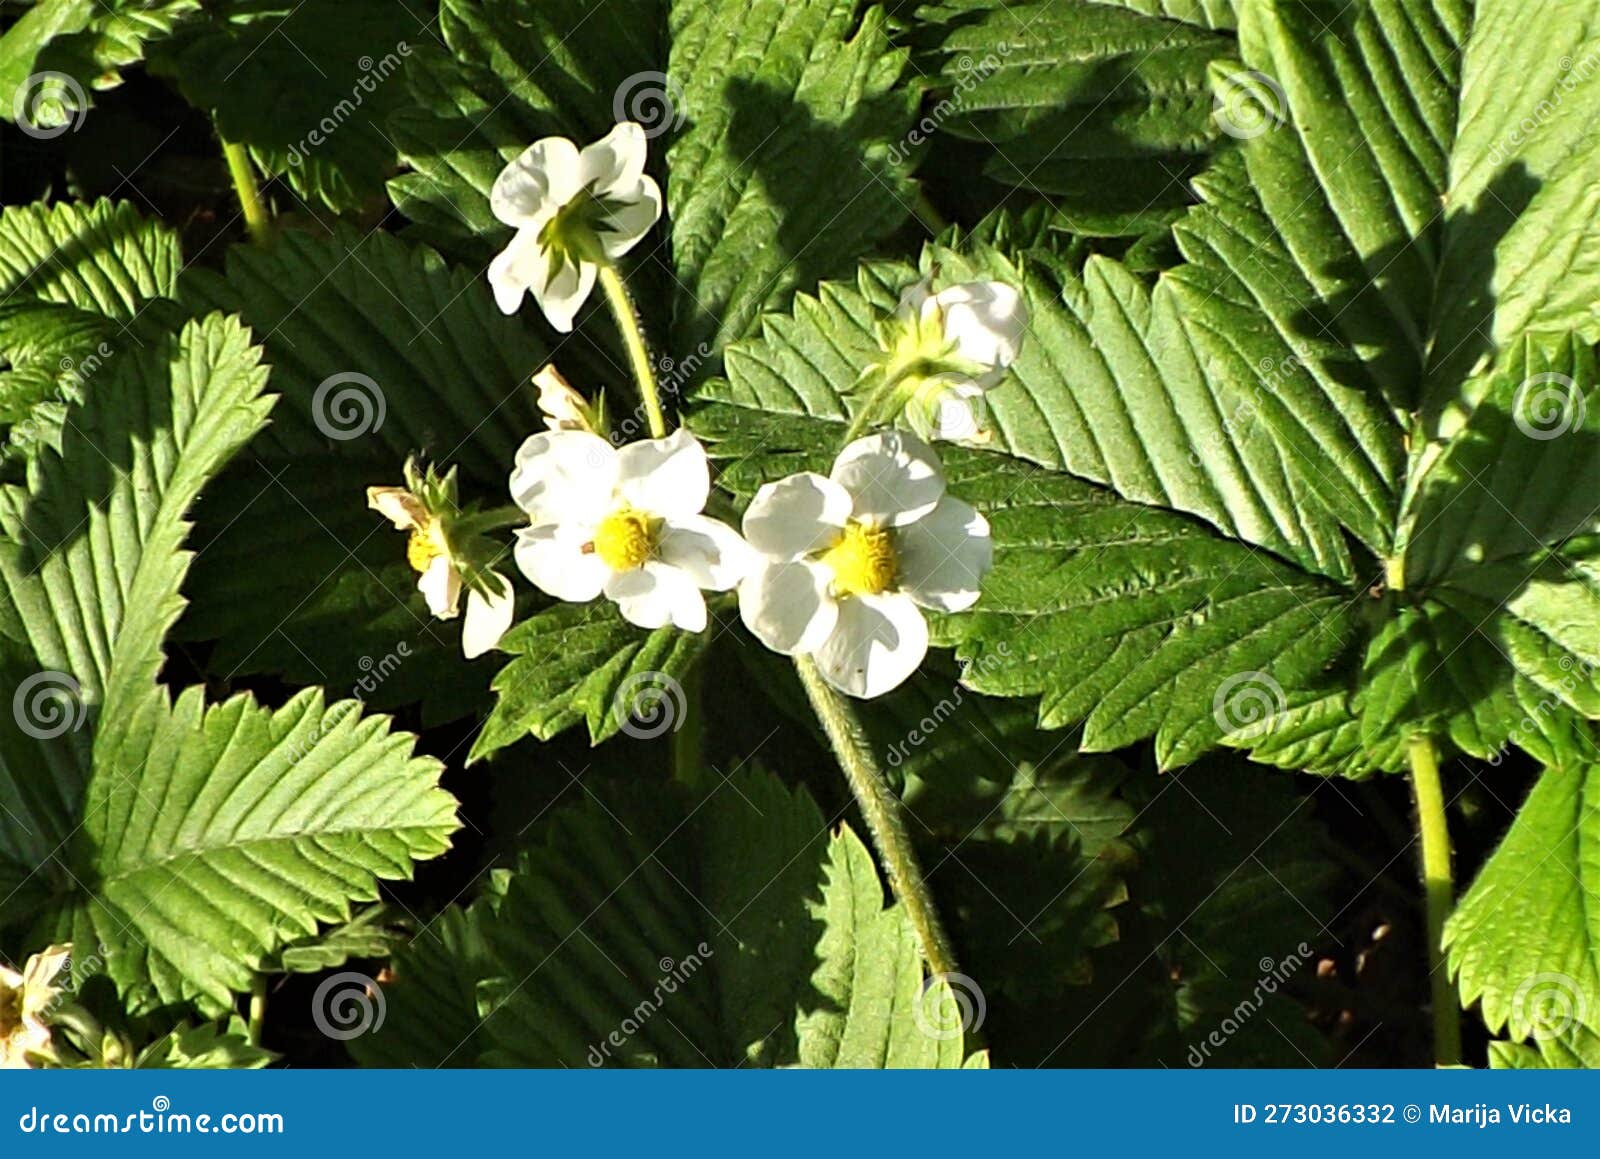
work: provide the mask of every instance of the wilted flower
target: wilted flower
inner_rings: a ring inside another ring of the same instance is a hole
[[[462,588],[467,590],[467,606],[462,632],[462,651],[469,660],[493,648],[511,624],[515,602],[509,579],[488,565],[499,551],[474,531],[470,518],[464,517],[457,504],[454,469],[441,478],[431,468],[421,472],[412,460],[405,465],[406,487],[370,487],[367,492],[369,507],[387,517],[396,529],[410,532],[407,548],[407,560],[419,574],[418,587],[434,617],[447,620],[459,615]]]
[[[515,558],[523,574],[538,588],[559,599],[583,603],[605,594],[631,623],[651,629],[671,624],[688,631],[703,631],[708,620],[702,589],[719,591],[734,588],[754,560],[746,543],[731,527],[701,514],[709,495],[709,468],[703,447],[686,431],[617,448],[591,433],[562,430],[533,435],[519,449],[510,482],[513,500],[528,513],[532,526],[518,531]]]
[[[508,246],[493,260],[487,273],[500,309],[509,315],[519,308],[524,292],[531,293],[555,329],[571,331],[574,318],[592,291],[598,269],[625,254],[649,231],[661,214],[662,200],[657,183],[644,172],[647,149],[645,131],[636,122],[619,123],[606,137],[579,150],[570,139],[550,136],[532,144],[500,173],[491,190],[490,205],[498,220],[518,230]]]
[[[947,494],[937,458],[926,444],[904,432],[886,432],[854,441],[837,458],[829,477],[803,472],[762,487],[748,508],[742,525],[749,544],[766,558],[739,589],[741,615],[748,628],[772,649],[788,655],[812,654],[828,683],[855,697],[875,697],[896,688],[920,665],[929,643],[923,608],[959,612],[978,600],[980,580],[992,563],[992,548],[987,520],[966,503]]]
[[[538,405],[549,430],[571,430],[604,433],[603,403],[592,405],[570,385],[553,364],[547,364],[533,375],[533,384],[538,387]]]
[[[53,945],[29,958],[20,974],[0,963],[0,1069],[24,1069],[30,1066],[28,1054],[47,1055],[51,1053],[51,1030],[42,1019],[58,998],[59,990],[53,983],[70,958],[70,946]]]

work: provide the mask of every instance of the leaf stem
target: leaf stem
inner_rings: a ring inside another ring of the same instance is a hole
[[[646,412],[652,438],[664,438],[668,430],[649,353],[636,308],[619,272],[610,263],[600,263],[598,277],[628,354],[630,366]]]
[[[1453,904],[1452,851],[1437,753],[1432,739],[1418,736],[1408,744],[1408,756],[1416,798],[1426,912],[1426,930],[1431,990],[1435,1061],[1438,1066],[1458,1066],[1462,1055],[1459,1011],[1443,950],[1443,930]]]
[[[251,1046],[260,1047],[262,1043],[267,1001],[267,975],[258,973],[253,980],[248,1019],[248,1039]]]
[[[797,656],[794,661],[805,690],[842,767],[864,817],[896,898],[905,907],[932,975],[949,975],[957,972],[956,958],[938,915],[910,839],[901,810],[901,803],[879,768],[855,712],[826,681],[810,656]]]
[[[1396,555],[1384,560],[1384,580],[1385,586],[1390,592],[1399,593],[1405,591],[1406,572],[1405,567],[1405,560],[1403,555]]]
[[[270,221],[260,194],[258,182],[246,148],[241,143],[222,141],[223,152],[233,186],[251,239],[257,244],[264,244],[270,236]]]

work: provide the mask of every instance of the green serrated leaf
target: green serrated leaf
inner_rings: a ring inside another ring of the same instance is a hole
[[[183,261],[177,237],[166,224],[144,219],[131,203],[102,200],[89,205],[70,203],[10,207],[0,212],[0,292],[8,302],[27,298],[68,306],[124,322],[132,320],[148,300],[172,293]]]
[[[407,937],[399,912],[387,904],[377,904],[359,911],[348,921],[284,947],[264,965],[265,972],[314,973],[339,967],[354,959],[375,959],[388,957]]]
[[[500,314],[483,279],[446,265],[433,251],[378,232],[365,235],[341,228],[328,240],[289,234],[271,248],[237,247],[229,251],[225,279],[194,270],[182,285],[184,300],[198,307],[235,309],[259,336],[274,368],[274,387],[283,396],[264,453],[277,457],[330,453],[382,463],[387,473],[372,483],[395,480],[406,455],[417,451],[439,461],[461,460],[463,474],[497,490],[504,487],[505,468],[525,435],[544,428],[528,380],[548,354],[523,324]],[[341,374],[349,377],[317,396],[324,383]],[[341,386],[356,393],[342,404],[335,392]]]
[[[919,56],[919,69],[932,75],[928,120],[942,132],[971,143],[986,175],[1006,184],[1044,192],[1072,229],[1087,234],[1121,235],[1140,232],[1193,200],[1186,181],[1224,136],[1215,119],[1206,66],[1229,48],[1228,40],[1202,28],[1087,0],[1010,4],[989,0],[959,0],[919,9],[912,36],[915,42],[933,41]],[[946,174],[930,167],[925,177],[937,183]]]
[[[910,922],[898,907],[884,908],[883,889],[867,848],[845,827],[830,840],[821,902],[812,909],[824,930],[817,950],[821,961],[811,980],[821,999],[797,1020],[799,1064],[813,1068],[987,1068],[987,1052],[968,1055],[964,1032],[979,1025],[986,1000],[979,986],[963,974],[924,982],[920,952]]]
[[[1600,1025],[1600,1011],[1592,1006],[1600,988],[1600,928],[1591,901],[1600,872],[1600,779],[1590,751],[1583,760],[1545,769],[1501,842],[1447,922],[1444,938],[1450,967],[1466,1005],[1479,1004],[1489,1030],[1519,1042],[1531,1039],[1543,1049],[1552,1039],[1570,1043],[1593,1040]]]
[[[70,416],[59,447],[41,452],[29,466],[28,486],[0,491],[0,622],[10,639],[4,650],[6,684],[29,711],[13,713],[0,736],[0,776],[23,810],[5,810],[1,880],[19,886],[0,907],[0,925],[31,923],[38,935],[93,947],[132,1009],[192,1000],[208,1011],[223,1012],[270,953],[348,915],[352,900],[376,900],[376,879],[405,876],[414,860],[442,853],[455,826],[453,799],[438,789],[439,763],[410,757],[412,737],[391,733],[384,718],[362,718],[354,701],[325,708],[321,693],[308,689],[274,714],[241,696],[208,708],[198,687],[172,698],[157,682],[164,634],[181,611],[188,510],[207,481],[263,425],[269,405],[260,355],[237,320],[213,315],[115,364]],[[28,670],[57,694],[50,717],[29,716],[46,705],[23,684]]]
[[[240,1034],[224,1031],[212,1023],[179,1028],[141,1050],[133,1065],[135,1069],[257,1069],[267,1066],[276,1056],[252,1044]]]
[[[123,81],[119,71],[142,60],[151,44],[160,42],[201,10],[200,0],[39,0],[0,36],[0,91],[14,95],[11,101],[0,103],[0,115],[11,121],[20,107],[26,122],[47,130],[65,126],[85,114],[90,104],[89,91],[111,89]],[[46,93],[38,78],[51,73],[66,78],[56,98],[64,102],[53,117],[36,99]]]
[[[667,216],[671,224],[673,274],[684,292],[677,299],[673,344],[680,350],[714,349],[753,329],[759,312],[783,307],[792,292],[849,269],[856,257],[907,219],[913,192],[905,168],[891,153],[914,119],[915,95],[899,83],[907,54],[890,48],[881,9],[835,0],[759,0],[736,8],[706,0],[676,0],[671,9],[669,75],[680,84],[687,122],[668,152]]]
[[[486,1045],[476,995],[478,981],[494,972],[486,934],[507,885],[510,871],[498,870],[486,875],[479,897],[468,906],[451,906],[429,919],[405,946],[397,948],[392,963],[395,981],[383,985],[385,1020],[368,1034],[348,1040],[347,1048],[360,1065],[372,1067],[460,1068],[476,1065]]]
[[[793,1012],[804,996],[817,934],[804,903],[818,885],[827,825],[811,800],[765,773],[747,770],[726,777],[703,801],[687,803],[660,790],[603,800],[593,795],[546,818],[513,872],[461,916],[437,924],[443,943],[424,933],[396,960],[395,1008],[427,992],[446,994],[447,1024],[464,1032],[448,1049],[449,1065],[684,1066],[774,1065],[794,1061]],[[415,1059],[382,1042],[382,1030],[356,1051],[362,1061],[421,1062],[437,1057],[442,1040]],[[459,997],[475,985],[479,1003],[469,1023]]]
[[[357,209],[381,193],[399,158],[384,129],[387,115],[406,104],[403,76],[416,50],[435,36],[425,8],[383,0],[231,0],[186,23],[152,52],[151,70],[172,80],[190,103],[210,114],[224,140],[244,145],[268,176],[281,177],[307,201],[340,212]]]
[[[657,736],[669,729],[686,709],[681,681],[708,646],[710,633],[688,633],[669,627],[647,631],[624,621],[613,602],[600,600],[587,604],[558,604],[524,619],[501,639],[498,649],[512,656],[492,682],[499,699],[474,744],[469,759],[477,760],[528,736],[545,740],[582,721],[594,744],[616,735],[636,715],[642,718],[643,736]]]
[[[325,706],[319,690],[306,690],[273,714],[240,697],[206,708],[198,689],[190,689],[169,705],[163,692],[150,689],[143,704],[127,707],[128,725],[108,716],[96,740],[96,773],[86,790],[82,828],[74,838],[63,871],[78,885],[42,920],[66,941],[104,947],[108,972],[129,1001],[145,1006],[190,999],[211,1011],[225,1010],[274,950],[315,933],[319,923],[347,921],[352,901],[377,901],[376,880],[408,877],[413,863],[443,854],[457,825],[454,799],[437,787],[441,763],[411,756],[412,736],[391,732],[383,717],[362,717],[358,701]]]
[[[273,400],[261,396],[267,374],[238,322],[213,315],[160,345],[127,354],[109,367],[105,384],[76,415],[59,449],[41,455],[29,465],[28,486],[0,490],[0,525],[10,541],[0,544],[0,625],[29,649],[41,667],[69,674],[79,683],[84,705],[110,715],[140,700],[154,683],[162,659],[161,640],[183,606],[178,591],[188,560],[181,546],[188,529],[187,514],[201,487],[263,424]]]

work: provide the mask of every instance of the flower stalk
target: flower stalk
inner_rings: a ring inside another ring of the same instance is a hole
[[[1436,1066],[1447,1067],[1459,1065],[1461,1057],[1461,1036],[1459,1011],[1443,950],[1443,931],[1453,905],[1452,851],[1436,748],[1430,737],[1416,737],[1409,742],[1408,755],[1417,806],[1426,915],[1426,930]]]
[[[246,148],[240,143],[223,141],[223,152],[233,186],[251,239],[257,244],[263,244],[270,238],[270,220],[261,197],[258,182]]]
[[[956,974],[958,968],[954,952],[938,914],[905,825],[901,803],[878,766],[854,710],[827,682],[810,655],[795,656],[795,665],[809,699],[834,750],[862,812],[881,861],[887,871],[893,893],[907,912],[932,975]]]
[[[622,278],[613,264],[599,263],[597,275],[627,352],[630,367],[646,413],[652,438],[665,438],[668,430],[650,357],[637,310]]]
[[[892,397],[901,384],[900,375],[886,375],[883,381],[869,393],[847,427],[842,444],[847,445],[861,435],[867,428],[879,411],[883,410],[883,404]]]

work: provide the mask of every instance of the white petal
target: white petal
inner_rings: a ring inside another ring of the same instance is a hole
[[[463,655],[470,660],[492,649],[511,625],[514,611],[514,595],[509,581],[499,572],[489,572],[490,581],[500,590],[492,596],[485,596],[475,589],[468,592],[462,634]]]
[[[596,281],[597,269],[593,262],[575,261],[569,258],[549,272],[548,278],[541,283],[530,284],[529,288],[552,327],[563,333],[571,332],[575,316],[587,300]]]
[[[652,630],[670,624],[685,631],[700,632],[707,626],[707,613],[703,595],[688,573],[659,561],[653,560],[627,572],[613,573],[605,585],[605,595],[616,601],[623,617],[638,626]]]
[[[586,602],[597,598],[612,572],[595,553],[583,549],[592,543],[592,535],[576,525],[544,524],[518,530],[513,556],[519,569],[528,580],[541,590],[558,599],[571,602]]]
[[[804,560],[770,563],[744,580],[739,587],[740,614],[747,628],[769,648],[786,655],[813,652],[822,646],[834,629],[839,613],[839,604],[828,596],[829,572],[820,565]]]
[[[988,521],[967,503],[946,495],[929,514],[895,532],[900,589],[922,606],[949,612],[965,610],[978,600],[980,580],[992,566],[992,543]]]
[[[540,410],[546,417],[546,423],[550,430],[590,430],[586,401],[565,379],[553,363],[546,363],[533,375],[532,382],[538,389],[537,401]]]
[[[607,441],[588,431],[546,431],[526,439],[517,452],[509,482],[511,500],[528,513],[534,525],[550,523],[596,524],[614,508],[619,455]]]
[[[898,526],[926,515],[943,495],[945,485],[936,455],[924,442],[907,432],[889,431],[853,441],[837,457],[830,478],[851,493],[855,519],[879,525]]]
[[[709,494],[709,467],[703,447],[691,434],[681,428],[665,438],[638,441],[627,445],[618,452],[618,492],[631,507],[671,520],[698,514],[703,510]]]
[[[1001,372],[1014,361],[1029,323],[1029,313],[1020,293],[1012,286],[997,280],[967,283],[947,288],[933,298],[944,315],[945,334],[956,343],[961,357]]]
[[[578,179],[580,154],[572,141],[561,137],[546,137],[532,144],[502,170],[493,184],[490,199],[491,209],[497,219],[508,225],[520,227],[528,225],[536,215],[558,209],[573,197],[582,186]]]
[[[459,610],[460,575],[448,556],[441,555],[434,558],[418,580],[418,589],[422,593],[431,613],[439,619],[455,618]]]
[[[542,292],[548,274],[549,256],[538,240],[538,228],[520,229],[503,250],[491,261],[487,274],[498,308],[507,315],[514,314],[520,307],[524,294],[530,291]]]
[[[26,992],[22,1008],[25,1015],[43,1011],[51,1005],[57,992],[53,984],[56,978],[69,964],[72,947],[57,944],[31,956],[25,964],[21,981],[22,989]]]
[[[626,193],[636,186],[643,174],[648,152],[647,138],[643,128],[637,122],[620,122],[603,138],[586,146],[578,158],[578,187],[591,189],[597,196]]]
[[[426,519],[427,513],[421,502],[405,487],[368,487],[367,492],[369,508],[378,512],[390,521],[397,530],[411,530]]]
[[[734,587],[753,569],[759,558],[739,534],[723,522],[703,515],[695,515],[669,520],[663,527],[657,550],[664,563],[684,570],[701,589],[725,591]]]
[[[742,525],[745,536],[752,547],[762,554],[780,559],[794,559],[829,546],[849,520],[853,501],[848,491],[828,478],[812,472],[804,472],[762,486],[746,509]]]
[[[933,401],[930,408],[931,419],[930,434],[935,439],[979,441],[984,439],[979,400],[984,392],[983,387],[970,379],[951,378]]]
[[[919,666],[928,647],[928,631],[923,613],[909,597],[898,592],[874,596],[859,596],[839,601],[839,619],[829,639],[815,652],[816,663],[830,684],[853,697],[866,698],[878,697],[902,684]]]
[[[903,289],[895,314],[902,319],[908,319],[921,316],[932,296],[930,279],[924,278]]]
[[[603,218],[603,227],[598,230],[598,237],[606,256],[616,258],[628,252],[648,233],[662,213],[662,197],[658,186],[652,178],[644,176],[624,195],[619,194],[617,199],[624,203]]]

